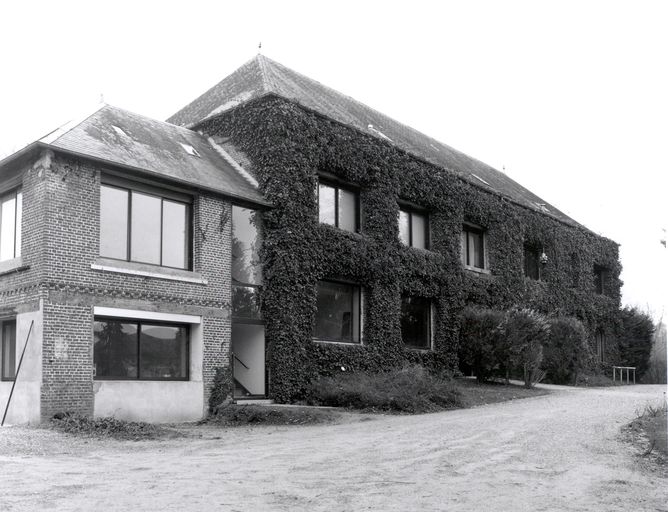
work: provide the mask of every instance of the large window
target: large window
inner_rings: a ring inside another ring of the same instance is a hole
[[[102,184],[100,202],[100,255],[104,257],[183,269],[190,269],[190,204],[184,200],[178,200],[153,191],[135,190]]]
[[[356,232],[359,228],[359,197],[356,192],[338,187],[338,186],[320,182],[318,186],[318,196],[319,218],[320,222],[332,225],[347,231]]]
[[[486,268],[485,243],[485,235],[483,229],[466,224],[463,224],[461,239],[461,249],[462,263],[467,267],[482,270]]]
[[[22,212],[22,192],[16,190],[0,197],[0,262],[21,256],[21,234]]]
[[[541,280],[540,257],[539,249],[531,245],[524,245],[524,272],[526,277],[535,280]]]
[[[16,324],[15,320],[5,320],[0,322],[0,376],[1,380],[14,380],[15,376],[16,360]]]
[[[429,228],[428,217],[426,214],[404,209],[400,209],[399,216],[399,236],[402,243],[410,247],[425,249],[429,249]]]
[[[360,287],[350,284],[328,281],[320,281],[317,287],[317,307],[314,331],[314,338],[321,340],[354,343],[359,343],[361,331],[360,320]]]
[[[602,295],[607,294],[609,290],[609,273],[608,269],[602,266],[598,265],[594,265],[594,282],[595,292]]]
[[[150,380],[188,380],[189,325],[171,324],[149,321],[141,321],[126,319],[116,319],[96,318],[94,324],[94,357],[95,375],[97,379]]]
[[[402,298],[401,321],[401,327],[402,339],[405,345],[410,348],[427,349],[431,349],[431,301],[427,298],[411,296],[405,296]]]
[[[232,314],[234,318],[249,319],[260,319],[259,298],[259,291],[262,284],[262,267],[259,256],[262,243],[262,225],[259,212],[244,207],[232,206]]]

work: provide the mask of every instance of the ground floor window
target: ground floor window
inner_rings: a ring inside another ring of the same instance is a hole
[[[410,348],[427,349],[431,349],[431,301],[427,298],[411,296],[405,296],[402,298],[401,321],[401,325],[402,339],[405,345]]]
[[[125,319],[96,318],[94,324],[94,357],[95,375],[97,379],[152,380],[187,380],[189,360],[189,325]]]
[[[14,380],[15,376],[16,362],[16,320],[5,320],[0,322],[0,365],[1,369],[0,374],[1,380]]]
[[[359,343],[361,331],[360,324],[360,287],[351,284],[329,281],[320,281],[317,286],[317,307],[314,331],[314,337],[319,340],[355,343]]]

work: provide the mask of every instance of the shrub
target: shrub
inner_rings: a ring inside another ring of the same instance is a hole
[[[415,365],[379,373],[341,373],[331,377],[322,377],[310,385],[307,401],[311,404],[344,407],[366,410],[392,411],[414,413],[428,412],[464,406],[461,395],[451,378],[433,375],[420,366]]]
[[[643,382],[655,384],[666,384],[667,380],[667,332],[666,325],[660,320],[655,327],[652,350],[650,355],[649,366],[643,377]]]
[[[590,349],[587,340],[587,334],[584,326],[581,321],[573,317],[557,317],[548,320],[550,328],[548,339],[544,347],[542,368],[546,371],[549,381],[555,384],[575,384],[578,374],[585,369],[589,360]]]
[[[314,410],[306,407],[288,406],[272,406],[240,405],[228,404],[217,408],[215,413],[207,418],[206,422],[210,423],[234,426],[253,424],[260,425],[300,425],[333,422],[337,416],[330,410]]]
[[[545,372],[541,368],[543,356],[543,345],[547,342],[549,334],[549,325],[545,316],[535,311],[526,309],[515,309],[508,312],[501,328],[502,335],[508,348],[508,358],[507,365],[521,371],[525,384],[528,389],[541,380]]]
[[[617,345],[619,352],[620,361],[616,364],[622,366],[631,366],[636,367],[637,378],[642,378],[644,374],[648,369],[654,331],[654,325],[652,320],[648,314],[639,311],[635,308],[625,307],[619,311],[619,327],[617,331]]]
[[[94,418],[68,412],[55,414],[51,421],[51,426],[59,431],[74,435],[94,437],[107,437],[126,440],[140,440],[155,439],[170,434],[176,436],[175,432],[150,423],[125,421],[110,417]]]
[[[233,379],[231,370],[229,366],[225,367],[217,367],[209,399],[209,412],[215,411],[218,406],[231,402],[233,391]]]
[[[462,314],[460,330],[460,343],[459,354],[460,360],[472,368],[479,382],[483,382],[489,379],[499,362],[500,342],[500,327],[504,319],[503,312],[475,307],[466,307]]]

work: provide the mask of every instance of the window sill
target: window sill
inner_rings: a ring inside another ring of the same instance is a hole
[[[421,353],[429,353],[433,351],[433,349],[431,348],[425,348],[406,346],[405,344],[404,348],[412,352]]]
[[[465,270],[474,274],[490,275],[491,277],[491,271],[488,269],[484,269],[467,265],[463,265]]]
[[[18,257],[0,262],[0,276],[29,269],[29,265],[24,265],[22,257]]]
[[[340,345],[353,346],[360,346],[362,345],[361,341],[343,341],[329,340],[323,339],[313,338],[313,342],[319,343],[332,344]]]
[[[209,281],[202,277],[200,273],[189,271],[169,268],[132,262],[127,262],[103,258],[98,258],[95,263],[91,264],[91,269],[99,271],[144,277],[206,285]]]

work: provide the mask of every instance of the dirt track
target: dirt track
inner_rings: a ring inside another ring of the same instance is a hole
[[[635,411],[646,403],[661,400],[665,386],[638,386],[606,389],[558,389],[554,394],[477,408],[422,416],[393,416],[328,426],[235,428],[228,431],[209,427],[194,429],[203,438],[142,442],[92,441],[85,443],[50,432],[15,428],[0,430],[0,511],[69,510],[250,510],[375,510],[550,511],[633,510],[668,511],[668,475],[640,470],[637,453],[619,438],[619,428],[633,418]]]

